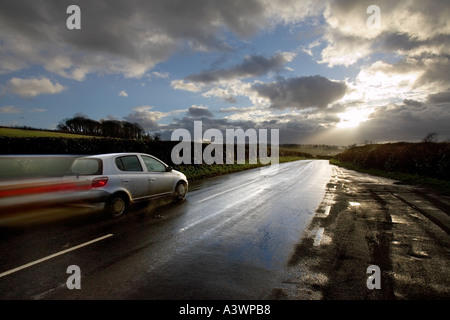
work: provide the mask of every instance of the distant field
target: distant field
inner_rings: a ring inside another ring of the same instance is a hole
[[[17,129],[19,128],[0,128],[0,137],[51,137],[74,138],[86,138],[91,137],[85,135],[73,134],[41,130]]]
[[[328,145],[296,144],[283,144],[279,146],[281,152],[283,150],[305,153],[310,154],[314,156],[330,156],[328,157],[334,156],[344,151],[347,147]]]

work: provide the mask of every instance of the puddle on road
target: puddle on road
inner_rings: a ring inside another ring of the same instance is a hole
[[[409,222],[403,218],[397,215],[391,214],[391,219],[392,223],[397,224],[409,224]]]

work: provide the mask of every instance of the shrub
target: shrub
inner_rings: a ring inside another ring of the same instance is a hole
[[[351,148],[335,156],[337,160],[355,165],[365,169],[375,169],[390,172],[398,172],[421,175],[446,180],[450,180],[450,143],[431,143],[427,142],[417,143],[392,143],[376,145],[368,145]]]

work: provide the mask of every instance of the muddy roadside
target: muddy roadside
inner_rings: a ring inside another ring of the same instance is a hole
[[[282,282],[273,290],[268,298],[274,300],[444,300],[450,299],[450,240],[449,233],[450,199],[424,189],[398,184],[393,180],[376,177],[333,166],[333,176],[327,186],[327,191],[323,201],[304,236],[296,246],[286,268],[286,275]]]

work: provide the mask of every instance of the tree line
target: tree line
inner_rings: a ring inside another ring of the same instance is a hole
[[[74,116],[76,117],[63,119],[57,126],[57,130],[72,133],[96,136],[110,137],[128,139],[141,139],[160,140],[159,135],[155,134],[154,136],[147,134],[143,128],[137,123],[132,123],[127,121],[113,120],[102,120],[98,121],[87,118],[83,116]]]

